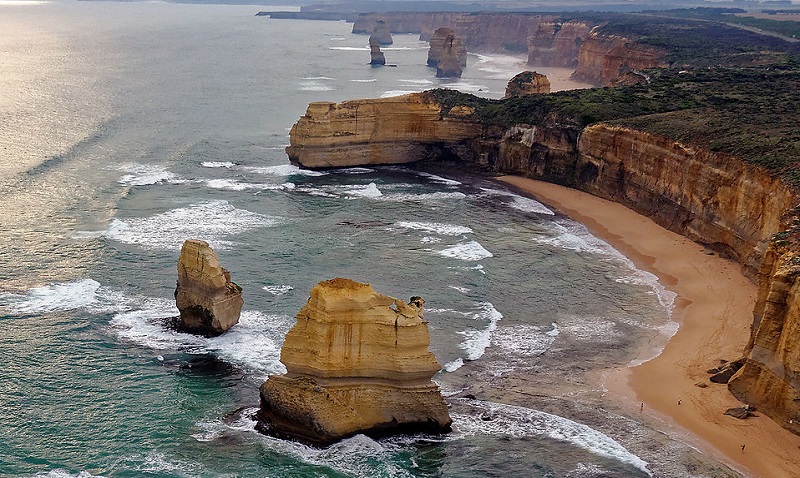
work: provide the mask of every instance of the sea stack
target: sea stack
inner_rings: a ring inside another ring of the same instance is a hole
[[[287,374],[270,376],[260,389],[259,430],[270,435],[292,438],[317,445],[326,445],[355,434],[382,435],[400,432],[448,432],[452,422],[437,385],[430,380],[442,367],[428,348],[430,340],[428,325],[423,319],[423,299],[413,296],[409,303],[378,293],[368,284],[338,278],[318,283],[312,290],[307,304],[296,316],[297,322],[288,333],[281,350],[281,362],[286,366]]]
[[[437,68],[437,77],[440,69],[444,72],[453,72],[458,71],[458,74],[452,74],[448,76],[461,77],[461,71],[466,65],[466,61],[467,51],[461,39],[457,37],[451,29],[443,27],[436,30],[429,43],[430,45],[427,62],[429,66]]]
[[[383,52],[381,52],[380,47],[378,41],[373,38],[373,36],[370,36],[369,40],[370,54],[371,58],[370,65],[376,66],[380,66],[385,65],[385,57]]]
[[[221,267],[218,257],[206,241],[190,239],[184,242],[178,264],[178,278],[175,293],[176,304],[180,312],[179,328],[188,332],[211,336],[220,335],[238,322],[243,303],[241,287],[231,281],[229,271]]]
[[[545,75],[532,71],[524,71],[513,77],[509,82],[506,89],[504,98],[520,97],[532,94],[543,94],[550,93],[551,84]]]
[[[389,25],[386,21],[382,20],[377,20],[374,27],[370,37],[370,40],[374,39],[380,45],[389,45],[393,44],[393,38],[390,31]]]

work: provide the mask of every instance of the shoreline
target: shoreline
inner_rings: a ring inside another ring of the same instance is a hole
[[[723,385],[709,382],[706,370],[717,366],[721,359],[730,361],[740,358],[749,337],[757,286],[743,276],[739,263],[721,258],[685,237],[667,230],[647,218],[619,204],[580,191],[515,175],[497,178],[581,223],[595,236],[609,243],[632,261],[638,268],[655,274],[662,285],[677,294],[671,318],[681,326],[658,356],[640,365],[603,371],[601,378],[608,398],[618,404],[633,420],[640,412],[649,425],[687,443],[745,475],[763,478],[787,478],[797,476],[797,465],[800,461],[800,437],[792,434],[758,412],[756,417],[741,421],[723,414],[726,409],[743,405]],[[697,383],[708,384],[705,388],[697,387]]]

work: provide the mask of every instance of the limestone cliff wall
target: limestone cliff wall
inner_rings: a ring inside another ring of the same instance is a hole
[[[528,39],[528,65],[554,66],[572,68],[576,68],[578,64],[578,57],[581,47],[588,37],[594,25],[590,23],[581,21],[570,21],[566,22],[556,21],[542,21],[530,33]]]
[[[437,157],[444,153],[444,147],[480,136],[483,127],[478,121],[467,119],[471,111],[465,110],[453,117],[443,117],[438,104],[425,101],[419,93],[391,98],[347,101],[340,104],[329,102],[310,103],[306,113],[290,130],[290,145],[286,150],[292,163],[311,168],[340,167],[362,164],[399,164],[421,159]]]
[[[368,13],[358,14],[353,21],[352,33],[359,34],[372,34],[378,21],[385,21],[388,25],[390,32],[395,34],[412,33],[419,33],[425,20],[430,14],[419,12],[393,12],[389,13]]]
[[[600,34],[595,28],[582,45],[578,54],[576,70],[573,75],[573,79],[601,86],[609,86],[618,77],[628,72],[650,68],[667,67],[665,50],[634,42],[626,38],[619,36]]]

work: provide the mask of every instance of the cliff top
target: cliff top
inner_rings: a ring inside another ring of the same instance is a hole
[[[505,127],[517,124],[535,124],[556,123],[578,129],[595,122],[610,122],[643,130],[685,143],[706,147],[714,151],[732,154],[782,177],[796,187],[800,187],[800,168],[796,167],[800,156],[800,70],[789,65],[777,67],[698,69],[677,71],[673,69],[648,71],[650,83],[622,87],[564,91],[545,95],[537,95],[501,100],[489,100],[450,90],[434,90],[424,93],[428,99],[442,104],[442,111],[450,111],[454,106],[465,105],[475,109],[475,115],[483,122]]]

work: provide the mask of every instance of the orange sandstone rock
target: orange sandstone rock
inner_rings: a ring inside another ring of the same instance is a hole
[[[545,75],[532,71],[524,71],[513,77],[508,83],[506,89],[504,98],[519,97],[531,94],[538,94],[549,93],[551,85],[549,80]]]
[[[449,430],[451,422],[447,408],[437,386],[430,378],[442,368],[428,348],[430,340],[427,323],[422,318],[422,299],[415,298],[409,303],[375,292],[370,285],[338,278],[320,283],[312,289],[308,303],[296,316],[297,322],[287,335],[281,351],[281,361],[287,368],[286,375],[272,375],[261,387],[260,430],[270,434],[290,437],[317,444],[327,444],[357,433],[383,434],[407,430],[412,431],[444,432]]]

